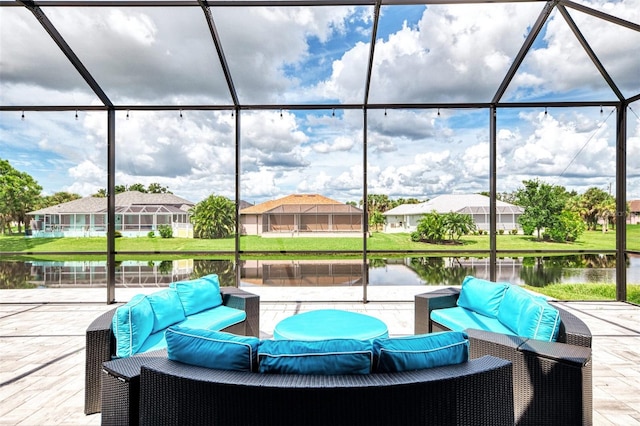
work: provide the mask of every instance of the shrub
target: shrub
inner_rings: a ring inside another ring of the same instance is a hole
[[[577,213],[565,210],[556,219],[551,227],[544,232],[549,234],[548,235],[550,239],[556,242],[573,242],[585,231],[586,226],[580,217]]]
[[[116,238],[120,238],[122,237],[122,233],[119,231],[115,231],[114,233],[114,237]]]
[[[158,232],[159,232],[161,237],[164,238],[173,238],[173,231],[171,226],[167,225],[160,225],[158,228]]]
[[[504,229],[499,229],[498,232],[501,236],[502,235],[504,234]]]
[[[153,231],[149,231],[147,235],[150,238],[154,238],[155,236],[155,232],[152,230]]]
[[[515,228],[510,231],[512,235],[516,235],[518,234],[518,230],[519,229]]]

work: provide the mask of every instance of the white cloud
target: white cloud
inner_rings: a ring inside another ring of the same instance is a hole
[[[356,141],[351,138],[343,136],[339,136],[330,142],[323,142],[313,145],[313,150],[319,153],[333,153],[343,151],[349,151],[356,145]]]
[[[569,93],[575,89],[600,90],[607,99],[616,99],[607,84],[574,35],[564,19],[558,12],[554,12],[544,32],[544,41],[546,45],[534,49],[527,55],[519,74],[515,80],[520,90],[533,90],[537,96],[559,91]],[[640,55],[640,35],[632,30],[611,23],[567,8],[570,15],[578,26],[607,72],[611,75],[619,88],[628,95],[637,93],[640,88],[637,59]],[[598,0],[585,4],[590,7],[635,23],[640,22],[640,0],[628,0],[617,2]]]
[[[333,7],[223,8],[212,10],[240,100],[247,103],[303,102],[316,99],[362,102],[369,48],[366,38],[348,38],[346,34],[367,34],[363,23],[371,20],[370,8]],[[129,104],[230,104],[230,95],[200,8],[100,9],[47,8],[46,12],[112,99]],[[490,100],[543,5],[535,3],[506,5],[430,5],[419,20],[386,30],[377,40],[370,101],[426,102]],[[241,173],[243,198],[254,202],[298,191],[317,192],[344,201],[358,199],[362,191],[362,110],[306,113],[298,111],[241,111]],[[367,131],[369,192],[422,198],[444,193],[488,190],[488,115],[443,110],[439,118],[435,111],[368,110]],[[129,121],[118,110],[116,132],[117,184],[157,182],[196,202],[212,193],[235,196],[235,120],[229,111],[185,111],[181,120],[176,112],[131,112]],[[599,129],[604,115],[555,109],[545,116],[527,109],[518,117],[500,118],[498,132],[498,175],[500,190],[512,190],[527,178],[540,177],[578,188],[609,182],[615,168],[614,121],[608,121]],[[3,113],[1,157],[12,156],[37,173],[49,193],[67,188],[85,195],[106,186],[106,112],[81,113],[78,121],[69,113],[29,113],[21,124],[18,112]],[[0,104],[92,104],[97,99],[31,15],[19,8],[0,8],[2,46]],[[512,84],[523,89],[517,96],[554,95],[551,91],[602,87],[603,82],[559,15],[547,27]],[[627,94],[640,89],[638,62],[640,43],[637,34],[569,9],[609,72]],[[640,123],[629,113],[628,179],[629,193],[637,193],[638,166],[630,159],[640,157]],[[640,0],[607,3],[600,0],[588,4],[634,22],[640,21]]]

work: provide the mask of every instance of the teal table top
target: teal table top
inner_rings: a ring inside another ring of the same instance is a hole
[[[275,326],[273,336],[277,340],[320,340],[340,338],[366,340],[382,337],[388,337],[388,329],[384,322],[374,317],[365,314],[335,309],[322,309],[301,313],[284,319]]]

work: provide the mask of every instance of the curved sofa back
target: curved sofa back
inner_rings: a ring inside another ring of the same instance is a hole
[[[512,425],[514,421],[513,410],[512,366],[510,362],[490,355],[461,364],[399,373],[330,376],[318,375],[265,374],[216,370],[188,365],[165,359],[154,360],[142,366],[140,381],[140,425],[179,425],[186,424],[329,425],[450,424],[473,425],[477,424]]]

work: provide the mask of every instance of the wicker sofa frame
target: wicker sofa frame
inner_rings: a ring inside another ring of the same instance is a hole
[[[482,330],[466,329],[470,343],[470,358],[492,355],[511,361],[513,365],[514,421],[519,425],[592,425],[592,372],[591,349],[592,337],[589,328],[576,316],[557,306],[553,306],[559,311],[561,320],[558,340],[554,342],[546,342]],[[415,296],[415,334],[449,330],[431,319],[430,315],[432,310],[456,306],[460,288],[447,288]]]
[[[512,364],[498,357],[486,356],[461,364],[424,370],[395,373],[333,376],[253,373],[216,370],[188,365],[162,358],[150,359],[142,364],[139,385],[139,419],[129,419],[132,425],[138,420],[140,425],[309,425],[388,425],[392,424],[413,425],[439,424],[456,425],[513,425]]]
[[[93,414],[101,411],[101,387],[103,375],[103,363],[115,357],[116,352],[115,337],[111,328],[112,319],[116,309],[112,309],[101,315],[90,324],[86,331],[85,389],[85,414]],[[223,331],[241,335],[250,335],[259,337],[259,331],[260,301],[259,296],[234,287],[221,287],[223,305],[246,311],[245,321],[226,328]]]

